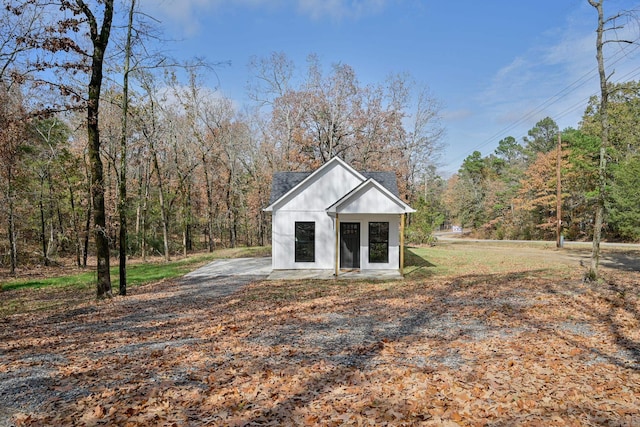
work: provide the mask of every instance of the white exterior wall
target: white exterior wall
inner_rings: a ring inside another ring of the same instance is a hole
[[[360,223],[360,270],[390,269],[399,269],[399,238],[400,234],[399,229],[400,223],[400,219],[399,215],[385,215],[381,214],[365,215],[355,215],[339,214],[339,222],[356,222]],[[389,222],[389,256],[388,263],[369,263],[369,238],[368,234],[369,228],[369,222]]]
[[[326,164],[312,179],[278,201],[270,209],[272,213],[272,266],[274,270],[291,269],[334,269],[336,260],[336,239],[335,218],[327,213],[327,209],[348,193],[363,183],[363,178],[352,169],[336,161],[332,164]],[[400,213],[405,211],[404,207],[393,201],[373,185],[367,185],[338,209],[340,222],[358,222],[360,226],[360,270],[379,269],[399,269],[399,235]],[[368,230],[369,222],[389,222],[389,263],[369,263],[369,241]],[[295,263],[295,223],[300,221],[315,222],[315,262]]]
[[[335,220],[324,212],[289,212],[277,210],[274,214],[272,224],[272,269],[335,269]],[[356,222],[360,224],[360,268],[364,270],[387,269],[399,269],[399,229],[400,219],[399,215],[349,215],[343,214],[339,216],[339,222]],[[295,263],[295,225],[296,221],[315,221],[315,263]],[[369,222],[389,222],[389,263],[369,263]]]
[[[334,163],[330,168],[322,170],[320,175],[317,175],[313,181],[307,185],[295,191],[273,209],[281,211],[320,211],[324,212],[330,206],[349,192],[362,183],[362,180],[353,173],[338,163]]]
[[[308,185],[296,190],[272,210],[272,269],[335,269],[335,237],[334,220],[326,212],[327,208],[354,188],[361,184],[362,180],[352,172],[338,163],[334,164],[325,169]],[[315,263],[295,263],[295,224],[299,221],[315,221]]]
[[[275,210],[273,214],[272,227],[272,269],[334,269],[335,251],[335,237],[334,220],[324,211],[308,212]],[[295,263],[295,223],[299,221],[308,221],[315,222],[315,263],[304,262]]]
[[[404,213],[404,208],[386,196],[378,189],[371,185],[361,189],[357,192],[349,197],[349,200],[339,206],[340,207],[336,210],[342,214],[370,213],[373,214],[397,214]]]

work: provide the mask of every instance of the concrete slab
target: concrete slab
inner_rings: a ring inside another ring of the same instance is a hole
[[[257,279],[266,278],[270,280],[303,280],[307,279],[328,280],[335,280],[334,270],[272,270],[272,260],[270,256],[261,258],[248,258],[222,259],[216,260],[184,276],[186,280],[194,283],[222,277],[244,277]],[[343,279],[361,280],[365,279],[372,280],[398,280],[403,279],[398,270],[354,270],[350,271],[341,271],[338,278]]]
[[[330,280],[336,279],[334,275],[334,270],[273,270],[267,280],[302,280],[307,279]],[[357,280],[399,280],[403,279],[398,270],[353,270],[349,271],[341,271],[337,279]]]
[[[267,277],[272,271],[272,267],[271,257],[265,257],[261,258],[246,258],[222,259],[216,260],[184,276],[188,278],[207,277],[232,276],[262,276]]]

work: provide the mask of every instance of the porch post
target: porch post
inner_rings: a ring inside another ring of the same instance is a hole
[[[399,266],[400,274],[403,275],[404,267],[404,244],[405,224],[405,220],[406,214],[400,214],[400,248],[399,257],[400,255]]]
[[[335,224],[335,277],[338,277],[339,273],[339,219],[339,215],[336,211]]]

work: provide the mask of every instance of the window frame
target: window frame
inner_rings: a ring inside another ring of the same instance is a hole
[[[315,262],[315,221],[295,221],[294,226],[294,263],[309,262]],[[305,247],[310,254],[310,256],[303,256],[305,255],[304,251]],[[310,229],[304,230],[303,226],[311,226]],[[308,233],[308,235],[301,235],[304,233]]]
[[[374,264],[380,264],[389,263],[389,221],[375,221],[368,223],[368,236],[369,240],[368,257],[369,263]],[[374,246],[379,246],[380,248],[384,248],[384,256],[379,258],[373,256],[379,251],[374,250]],[[384,234],[384,227],[380,225],[386,225],[386,237]]]

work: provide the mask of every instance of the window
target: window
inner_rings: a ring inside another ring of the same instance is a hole
[[[315,262],[315,222],[295,222],[295,262]]]
[[[369,263],[388,263],[389,257],[389,222],[369,222]]]

